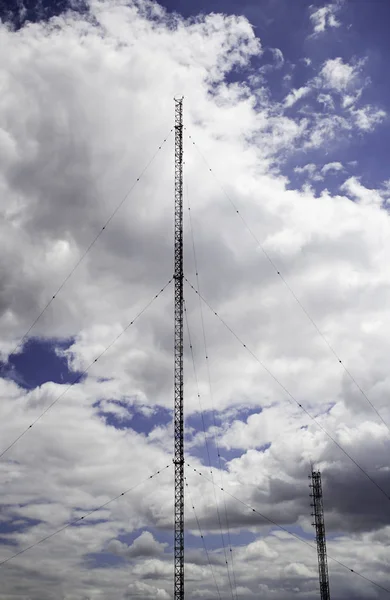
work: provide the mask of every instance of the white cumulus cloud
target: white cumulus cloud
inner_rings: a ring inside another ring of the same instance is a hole
[[[344,170],[342,163],[336,161],[336,162],[327,163],[322,167],[321,172],[324,175],[331,171],[340,171]]]
[[[341,23],[337,18],[336,15],[340,8],[340,3],[333,3],[319,8],[311,7],[310,19],[312,23],[313,27],[313,35],[319,34],[325,32],[329,28],[335,28],[339,27]]]
[[[330,89],[340,92],[344,91],[354,83],[358,75],[358,67],[344,62],[340,57],[333,59],[328,59],[324,64],[322,68],[321,73],[325,86]]]

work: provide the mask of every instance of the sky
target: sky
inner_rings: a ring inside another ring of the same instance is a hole
[[[390,595],[390,418],[388,361],[390,320],[390,178],[387,158],[390,141],[390,84],[387,76],[389,3],[385,0],[260,0],[249,2],[120,0],[41,2],[0,1],[0,72],[0,230],[2,245],[0,260],[0,490],[0,600],[168,600],[173,598],[173,304],[174,96],[184,96],[185,420],[186,486],[186,596],[187,600],[319,598],[318,569],[308,476],[313,466],[322,472],[331,597],[335,600],[383,600]]]

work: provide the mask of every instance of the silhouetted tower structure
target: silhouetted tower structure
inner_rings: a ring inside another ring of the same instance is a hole
[[[324,517],[323,500],[321,474],[319,470],[312,469],[311,476],[308,477],[311,479],[310,487],[312,491],[311,496],[313,499],[311,506],[313,509],[312,516],[314,517],[314,521],[313,525],[316,531],[316,537],[318,560],[319,574],[320,592],[321,600],[330,600],[329,581],[326,545],[326,539]]]
[[[184,600],[184,438],[183,393],[183,285],[184,281],[183,266],[183,98],[175,99],[175,197],[174,220],[174,476],[175,480],[174,491],[174,600]]]

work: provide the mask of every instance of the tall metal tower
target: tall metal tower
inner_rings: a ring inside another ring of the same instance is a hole
[[[313,525],[316,530],[316,538],[318,559],[320,591],[321,600],[330,600],[329,581],[326,545],[326,539],[324,517],[323,500],[321,476],[320,471],[312,469],[311,475],[309,477],[311,480],[310,488],[312,489],[312,494],[310,495],[313,499],[311,506],[314,509],[312,515],[314,517],[314,521]]]
[[[174,467],[175,479],[174,502],[174,600],[184,600],[184,439],[183,392],[183,287],[184,280],[183,265],[183,98],[175,99],[175,199],[174,222]]]

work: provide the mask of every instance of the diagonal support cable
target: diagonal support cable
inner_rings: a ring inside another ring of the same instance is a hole
[[[293,401],[325,434],[342,452],[365,476],[386,498],[388,500],[390,500],[390,496],[364,469],[341,445],[323,426],[293,395],[279,380],[271,371],[257,356],[241,339],[227,323],[210,305],[194,286],[185,278],[186,282],[190,287],[202,300],[211,311],[230,332],[240,344],[256,361],[285,393],[287,396],[290,402]]]
[[[242,214],[238,207],[229,195],[224,187],[217,177],[214,171],[210,166],[204,155],[196,144],[191,135],[187,136],[201,157],[208,170],[212,175],[235,212],[239,217],[247,231],[260,249],[271,266],[290,294],[297,303],[304,314],[308,319],[318,334],[327,346],[330,351],[343,369],[346,374],[375,413],[390,433],[390,425],[384,419],[366,393],[351,372],[346,366],[333,346],[319,327],[311,315],[288,282],[279,269]]]
[[[40,414],[35,420],[20,433],[0,454],[0,459],[29,431],[31,430],[36,423],[38,423],[47,412],[64,397],[64,395],[86,375],[92,366],[98,362],[109,350],[126,332],[147,310],[161,294],[162,294],[172,281],[172,277],[163,288],[156,294],[153,297],[147,304],[134,318],[113,340],[84,370],[84,371],[77,375],[64,391],[59,394]]]
[[[218,596],[220,600],[222,600],[221,595],[214,570],[206,544],[202,529],[200,523],[194,504],[193,500],[190,493],[187,479],[185,476],[185,484],[188,498],[193,510],[200,536],[201,537],[204,549],[210,568],[214,581]]]
[[[203,408],[202,407],[201,398],[197,373],[191,335],[189,325],[187,311],[184,303],[184,311],[188,336],[190,351],[191,354],[198,399],[199,403],[205,445],[210,471],[211,478],[214,480],[214,476],[212,468],[212,464],[206,430]],[[215,486],[214,488],[214,497],[217,516],[218,520],[222,543],[227,574],[232,597],[233,600],[235,596],[229,568],[228,557],[223,531],[221,516]]]
[[[21,550],[4,560],[0,562],[0,567],[4,565],[12,560],[44,542],[60,533],[66,529],[75,525],[86,519],[91,515],[107,506],[113,502],[133,491],[142,484],[154,478],[162,472],[169,468],[172,464],[169,464],[126,490],[99,506],[87,512],[82,516],[72,521],[27,547]]]
[[[154,161],[157,155],[167,141],[172,131],[172,128],[169,133],[165,138],[148,162],[127,192],[104,223],[76,263],[65,278],[49,300],[21,338],[8,356],[7,360],[16,353],[26,340],[34,327],[39,321],[43,315],[57,297],[77,269],[84,260],[125,202],[146,172]]]
[[[218,488],[223,492],[250,510],[251,512],[256,514],[269,523],[309,547],[317,553],[317,548],[312,544],[273,520],[266,516],[256,509],[251,506],[247,503],[228,491],[224,488]],[[328,554],[328,558],[350,572],[356,575],[385,592],[390,594],[390,589],[387,588],[375,582],[369,578],[355,570],[349,567],[337,559]],[[197,469],[186,463],[186,465],[199,475],[214,485],[216,485],[212,480]]]
[[[203,302],[198,294],[199,308],[201,320],[201,325],[203,341],[208,382],[210,401],[214,428],[213,435],[213,439],[217,454],[218,459],[218,463],[221,479],[221,487],[223,487],[224,470],[222,464],[218,436],[218,429],[216,421],[216,413],[214,403],[213,390],[211,380],[208,346],[207,341],[203,310]],[[187,193],[188,215],[191,237],[197,287],[200,293],[200,281],[197,256],[194,229],[188,190],[187,185]],[[226,497],[223,495],[224,510],[231,566],[234,587],[236,598],[238,597],[237,592],[237,584],[234,566],[234,557],[230,531],[230,526],[227,508]],[[211,461],[209,455],[210,473],[213,478],[213,472],[211,468]],[[205,432],[205,443],[206,441],[206,430]],[[198,395],[199,397],[199,388]]]

